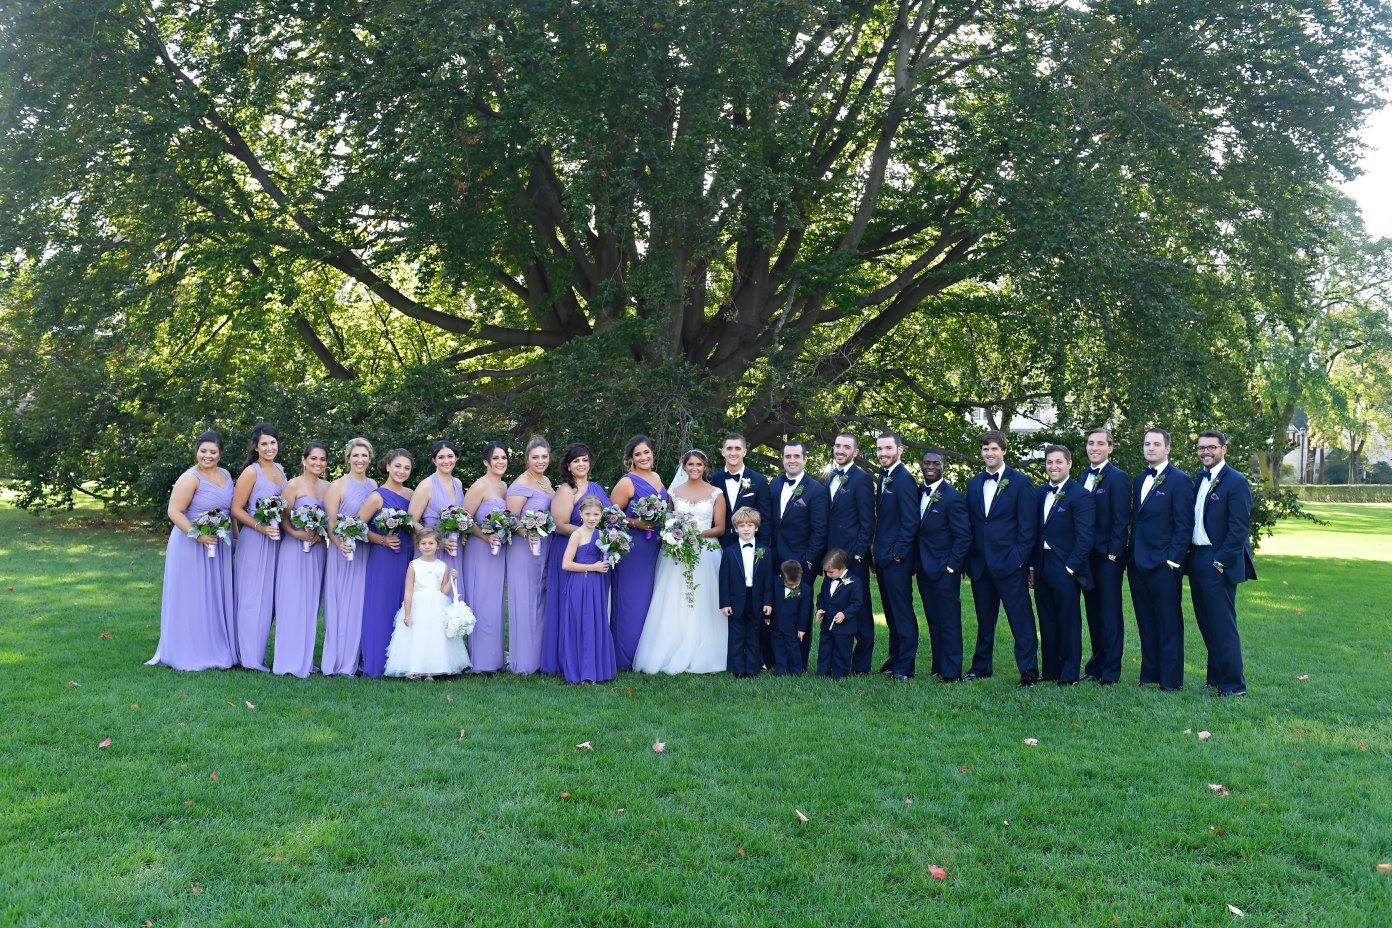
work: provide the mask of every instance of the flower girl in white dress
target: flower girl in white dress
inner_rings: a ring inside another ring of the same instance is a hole
[[[436,557],[440,542],[439,533],[433,529],[422,529],[415,535],[415,547],[419,556],[410,563],[406,577],[403,605],[396,614],[393,634],[389,644],[384,672],[386,676],[410,677],[457,674],[471,665],[463,637],[449,637],[446,633],[446,607],[449,603],[448,595],[458,573]]]

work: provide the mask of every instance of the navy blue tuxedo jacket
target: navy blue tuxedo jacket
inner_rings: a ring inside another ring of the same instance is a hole
[[[773,554],[756,541],[752,589],[746,586],[745,582],[741,548],[737,540],[735,544],[723,549],[719,575],[719,608],[731,607],[734,616],[742,615],[752,595],[754,612],[759,618],[763,618],[763,607],[769,603],[769,594],[774,578]]]
[[[1094,547],[1095,502],[1093,496],[1078,482],[1070,478],[1061,486],[1062,500],[1056,499],[1046,521],[1044,514],[1044,506],[1048,493],[1048,484],[1041,485],[1036,490],[1039,508],[1040,529],[1033,560],[1036,569],[1042,569],[1046,552],[1043,545],[1048,544],[1051,552],[1062,558],[1065,566],[1072,570],[1074,577],[1084,589],[1091,589],[1090,555]]]
[[[1029,565],[1038,533],[1038,503],[1032,481],[1023,473],[1006,465],[1000,476],[999,481],[1010,481],[1005,487],[998,486],[988,517],[984,508],[982,488],[987,479],[984,471],[970,479],[966,491],[968,511],[972,526],[972,547],[967,564],[969,576],[979,579],[989,575],[1000,580]]]
[[[1214,548],[1214,560],[1223,565],[1225,578],[1234,584],[1257,578],[1253,562],[1250,538],[1251,510],[1251,488],[1246,476],[1224,463],[1216,481],[1211,481],[1206,491],[1207,498],[1204,510],[1204,529]],[[1196,473],[1195,493],[1202,484],[1203,471]]]
[[[772,628],[787,633],[795,633],[799,631],[810,634],[813,609],[813,590],[805,575],[799,587],[799,596],[790,598],[785,595],[786,584],[780,575],[776,575],[771,588],[771,599],[773,607],[772,620]]]
[[[820,562],[826,550],[829,502],[829,496],[826,487],[804,471],[800,485],[802,492],[798,497],[789,501],[786,512],[779,511],[782,490],[787,481],[782,473],[769,484],[770,504],[773,512],[771,539],[780,563],[784,560],[794,560],[815,571],[820,569]]]
[[[826,611],[820,622],[821,628],[835,635],[853,636],[856,632],[857,626],[856,618],[860,613],[863,597],[866,593],[861,582],[847,572],[842,578],[834,595],[828,594],[831,580],[823,576],[821,591],[817,600],[817,609]],[[837,612],[844,613],[846,619],[840,624],[832,623]]]
[[[919,520],[920,488],[918,482],[901,463],[894,467],[887,479],[880,475],[876,475],[875,524],[873,548],[874,561],[877,566],[900,560],[908,560],[914,557]]]
[[[936,579],[947,567],[959,574],[963,572],[971,548],[972,538],[971,523],[965,495],[945,480],[938,486],[938,498],[928,508],[924,509],[920,518],[918,533],[919,569],[930,578]],[[922,488],[919,502],[927,498],[927,489]]]
[[[1127,474],[1109,461],[1104,467],[1091,492],[1095,505],[1093,550],[1100,555],[1117,557],[1118,562],[1123,562],[1127,545],[1132,508],[1131,481]],[[1078,480],[1080,485],[1085,486],[1085,477]]]
[[[725,496],[727,505],[725,531],[719,541],[723,548],[735,543],[737,536],[733,521],[734,512],[739,508],[747,506],[759,512],[761,521],[756,534],[757,541],[761,544],[767,544],[771,537],[771,511],[769,499],[769,482],[766,477],[746,465],[742,476],[750,481],[749,489],[739,488],[737,497],[733,501],[725,491],[725,481],[730,475],[724,468],[709,475],[708,482]]]
[[[1144,570],[1152,570],[1168,562],[1185,565],[1191,541],[1194,512],[1194,487],[1187,474],[1169,462],[1143,503],[1141,497],[1145,476],[1144,471],[1133,479],[1133,503],[1130,564]]]
[[[828,525],[827,548],[842,548],[852,557],[867,561],[870,555],[875,523],[873,480],[865,471],[851,463],[835,497],[830,496],[832,478],[828,476],[827,487],[830,501]]]

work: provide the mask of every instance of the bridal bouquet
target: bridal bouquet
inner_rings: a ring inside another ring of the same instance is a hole
[[[385,535],[390,535],[410,530],[412,526],[411,516],[407,511],[390,507],[383,507],[372,521],[377,528],[379,533]]]
[[[515,517],[516,524],[515,533],[524,535],[527,539],[533,556],[540,556],[540,541],[554,532],[556,528],[555,522],[549,510],[525,510]]]
[[[221,509],[212,509],[193,519],[191,528],[187,533],[188,537],[196,539],[201,536],[215,536],[221,540],[230,542],[232,522],[228,513]],[[206,549],[208,558],[216,557],[218,545],[207,545]]]
[[[345,557],[347,561],[352,562],[357,542],[367,540],[368,527],[366,522],[356,517],[348,515],[340,515],[334,527],[334,535],[346,543],[349,550]]]
[[[639,499],[632,503],[633,518],[654,527],[661,527],[668,516],[668,508],[665,501],[659,495],[649,495]],[[649,528],[646,532],[646,537],[650,539],[653,537],[653,528]]]
[[[715,547],[716,543],[711,539],[703,538],[696,523],[688,514],[672,513],[666,517],[660,532],[661,552],[682,566],[687,588],[686,595],[688,605],[695,605],[695,579],[694,572],[702,551]]]
[[[327,527],[327,519],[325,511],[322,507],[316,504],[310,503],[301,506],[293,510],[290,517],[292,526],[299,531],[305,531],[322,536],[326,535]],[[308,552],[317,540],[302,541],[303,551]]]
[[[437,528],[450,541],[457,542],[460,536],[469,532],[474,527],[474,519],[458,505],[450,505],[443,508],[440,512]]]
[[[492,512],[478,525],[480,532],[490,540],[491,549],[490,554],[496,557],[502,545],[508,543],[515,531],[514,517],[505,510],[500,509]]]
[[[252,516],[257,523],[271,528],[278,538],[278,527],[283,517],[285,510],[289,508],[289,503],[284,497],[277,495],[271,495],[258,500],[252,512]]]

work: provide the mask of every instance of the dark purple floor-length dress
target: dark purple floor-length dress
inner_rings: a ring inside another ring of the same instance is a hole
[[[594,572],[564,572],[567,579],[562,591],[558,633],[558,651],[562,673],[569,683],[608,681],[613,679],[617,672],[614,643],[608,621],[610,574]],[[605,557],[592,538],[576,550],[576,563],[588,564],[597,563]]]
[[[364,589],[361,639],[362,647],[362,669],[364,676],[383,677],[388,646],[393,632],[395,612],[403,603],[407,570],[414,555],[410,533],[402,532],[400,547],[394,552],[384,545],[374,545],[367,565]],[[382,498],[384,507],[408,510],[409,500],[399,494],[384,487],[379,487],[374,491]]]
[[[633,658],[641,635],[653,592],[657,562],[660,552],[660,542],[655,531],[633,530],[631,550],[613,570],[611,619],[618,669],[631,670]],[[639,476],[627,474],[635,490],[627,510],[628,517],[635,518],[632,505],[644,496],[657,495],[666,502],[668,495],[666,489],[658,491]]]
[[[565,586],[572,574],[563,571],[561,566],[569,537],[558,532],[552,538],[547,560],[546,577],[546,596],[543,606],[544,611],[542,637],[541,671],[555,675],[562,673],[562,661],[558,652],[558,634],[561,607]],[[606,508],[612,503],[603,487],[591,480],[585,491],[578,496],[573,505],[570,517],[570,525],[580,526],[580,502],[585,496],[597,496]]]

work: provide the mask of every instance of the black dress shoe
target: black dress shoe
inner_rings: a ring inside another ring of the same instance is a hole
[[[1228,691],[1220,690],[1217,691],[1216,695],[1221,698],[1227,697],[1246,696],[1248,691],[1244,688],[1241,689]]]
[[[1111,686],[1115,685],[1119,682],[1115,680],[1105,680],[1099,679],[1096,681],[1099,686]]]
[[[991,674],[980,674],[973,671],[969,671],[960,678],[964,681],[971,681],[981,679],[986,679],[990,678]]]
[[[1089,681],[1101,683],[1101,679],[1098,675],[1089,673],[1083,675],[1081,679],[1085,681]]]
[[[1072,686],[1076,686],[1079,682],[1075,680],[1058,680],[1056,685],[1063,687]]]
[[[892,673],[890,679],[897,681],[906,681],[910,679],[909,675],[904,674],[900,673]]]
[[[1179,692],[1181,689],[1181,687],[1175,686],[1167,686],[1161,685],[1160,689],[1164,692]]]
[[[1030,676],[1022,676],[1019,681],[1018,686],[1022,688],[1035,686],[1039,681],[1038,677]]]

